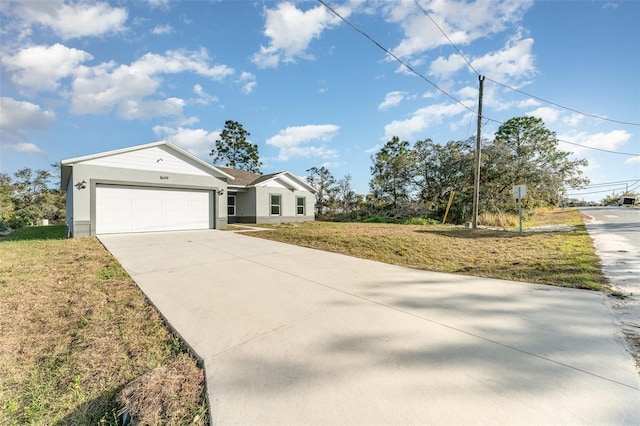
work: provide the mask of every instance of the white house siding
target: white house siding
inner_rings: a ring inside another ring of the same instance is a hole
[[[193,175],[171,172],[162,170],[157,171],[99,166],[93,164],[73,164],[70,179],[70,190],[74,193],[69,197],[73,205],[71,211],[72,221],[69,225],[71,234],[76,237],[96,234],[96,185],[122,185],[159,188],[194,190],[210,190],[215,198],[213,216],[214,228],[223,230],[227,225],[227,219],[226,182],[212,175]],[[77,182],[86,181],[86,188],[80,189],[74,186]],[[225,192],[218,195],[219,190]]]
[[[256,202],[257,206],[256,223],[273,223],[288,222],[311,221],[315,219],[314,207],[315,203],[315,196],[311,192],[298,190],[293,190],[282,187],[269,186],[269,187],[256,187]],[[270,195],[281,195],[281,215],[270,215]],[[297,215],[296,197],[305,197],[306,204],[305,215]]]
[[[83,164],[88,165],[140,170],[175,173],[199,176],[209,176],[210,174],[201,167],[191,160],[176,153],[163,146],[157,146],[149,148],[137,150],[91,159],[83,162]]]
[[[66,219],[65,219],[68,230],[72,229],[74,216],[73,215],[73,185],[72,180],[69,180],[66,187]]]

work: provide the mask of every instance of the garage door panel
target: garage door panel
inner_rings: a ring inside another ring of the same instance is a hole
[[[207,229],[212,227],[213,197],[211,191],[186,190],[162,188],[151,188],[108,185],[97,185],[96,190],[96,234],[114,233],[141,232],[198,229]]]
[[[157,191],[152,191],[138,190],[133,192],[133,196],[131,218],[132,222],[131,227],[131,231],[145,232],[162,230],[162,223],[161,216],[157,213],[161,211],[162,206],[161,201],[157,199],[158,196]],[[149,195],[155,195],[155,198],[154,198]]]

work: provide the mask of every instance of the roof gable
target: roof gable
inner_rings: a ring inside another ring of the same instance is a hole
[[[281,172],[263,176],[252,184],[255,186],[270,186],[273,184],[277,184],[293,190],[304,190],[315,194],[317,191],[302,179],[288,171]]]
[[[218,168],[236,179],[229,186],[252,187],[260,186],[265,187],[271,186],[288,188],[294,190],[304,190],[315,193],[315,189],[309,185],[302,179],[287,171],[280,172],[263,175],[258,174],[239,169],[223,167]]]
[[[166,141],[161,141],[152,143],[116,150],[63,160],[61,161],[62,171],[62,183],[64,187],[70,174],[70,166],[77,164],[82,164],[130,169],[179,173],[193,175],[208,176],[212,175],[221,178],[228,178],[233,179],[233,177],[216,167],[207,163],[184,150]]]

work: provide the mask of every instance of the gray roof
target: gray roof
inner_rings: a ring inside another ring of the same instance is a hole
[[[254,173],[243,170],[226,167],[217,167],[218,169],[234,178],[233,182],[227,183],[231,186],[249,187],[278,177],[280,175],[285,176],[297,182],[302,187],[313,193],[317,191],[302,179],[287,171],[283,171],[264,175]]]
[[[227,174],[235,178],[232,185],[243,186],[249,186],[262,177],[262,175],[247,171],[239,169],[224,167],[217,167],[222,171]]]

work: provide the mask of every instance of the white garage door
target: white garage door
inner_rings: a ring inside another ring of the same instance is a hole
[[[212,228],[213,222],[212,216],[213,196],[211,191],[184,190],[161,188],[150,188],[108,185],[97,185],[96,190],[96,234],[160,231],[200,229]]]

